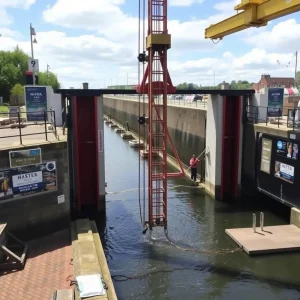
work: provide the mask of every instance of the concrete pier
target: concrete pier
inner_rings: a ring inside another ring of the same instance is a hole
[[[73,261],[74,277],[86,275],[100,274],[107,286],[106,295],[100,296],[91,297],[88,299],[95,300],[105,299],[110,300],[117,300],[116,294],[111,277],[104,253],[99,235],[97,230],[96,223],[87,219],[80,219],[73,223],[71,228],[72,232],[72,241]],[[77,300],[81,299],[79,293],[77,289],[75,289],[75,299]]]

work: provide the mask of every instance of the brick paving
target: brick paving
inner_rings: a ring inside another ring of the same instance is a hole
[[[53,293],[54,290],[70,288],[69,281],[72,277],[73,272],[72,259],[72,250],[70,234],[70,230],[64,230],[42,238],[29,242],[29,247],[28,258],[24,270],[18,271],[11,273],[0,273],[0,300],[48,300],[52,299]]]

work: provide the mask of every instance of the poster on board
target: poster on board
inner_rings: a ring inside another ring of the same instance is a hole
[[[275,161],[274,176],[290,183],[293,183],[294,181],[294,167],[284,163],[277,161]]]
[[[0,201],[4,200],[42,192],[53,191],[57,190],[57,183],[56,162],[54,161],[45,163],[17,168],[8,169],[4,170],[0,170]]]
[[[297,160],[298,160],[298,157],[299,147],[298,143],[289,142],[281,140],[278,140],[277,143],[277,147],[276,151],[277,155],[279,155],[290,159]]]
[[[261,165],[261,171],[270,174],[271,163],[272,145],[272,140],[264,138],[262,140],[262,146]]]
[[[11,151],[9,152],[10,168],[14,168],[24,166],[30,165],[34,165],[42,163],[41,150],[41,148],[37,148],[35,149],[31,149],[21,150]]]
[[[268,117],[282,117],[283,107],[284,89],[282,88],[269,88],[268,91]]]
[[[25,86],[25,98],[27,117],[27,121],[44,121],[45,117],[45,113],[43,112],[47,111],[47,98],[46,87],[36,86]],[[46,113],[46,117],[47,119],[47,115]]]

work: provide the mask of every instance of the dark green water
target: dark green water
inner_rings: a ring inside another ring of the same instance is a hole
[[[119,282],[114,282],[119,299],[182,299],[186,300],[199,299],[257,299],[278,299],[287,300],[300,299],[300,254],[290,254],[250,257],[242,252],[224,255],[212,255],[182,252],[171,246],[166,240],[161,230],[155,229],[152,236],[157,240],[150,239],[149,234],[143,235],[140,220],[138,200],[138,191],[107,195],[107,218],[106,227],[102,236],[106,254],[112,275],[121,274],[129,276],[133,276],[151,271],[187,268],[183,270],[175,270],[169,273],[158,273],[150,275],[142,279]],[[251,227],[252,212],[259,213],[261,208],[257,206],[256,210],[235,208],[223,203],[212,200],[200,192],[196,193],[187,188],[171,188],[179,184],[190,185],[186,179],[169,180],[168,206],[169,222],[168,230],[170,238],[182,246],[200,249],[217,250],[228,248],[236,248],[235,244],[225,233],[225,228],[244,227]],[[105,127],[105,151],[107,191],[120,191],[137,188],[138,184],[138,151],[129,147],[128,142],[123,140],[112,129]],[[287,220],[278,214],[264,209],[266,225],[286,224]]]

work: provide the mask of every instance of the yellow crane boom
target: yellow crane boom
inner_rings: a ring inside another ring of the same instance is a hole
[[[267,25],[268,21],[269,21],[291,14],[295,12],[300,11],[300,0],[242,0],[242,2],[233,8],[237,11],[242,11],[233,16],[218,23],[212,25],[205,29],[205,38],[215,39],[219,38],[221,39],[225,36],[241,31],[250,27],[259,27]]]

